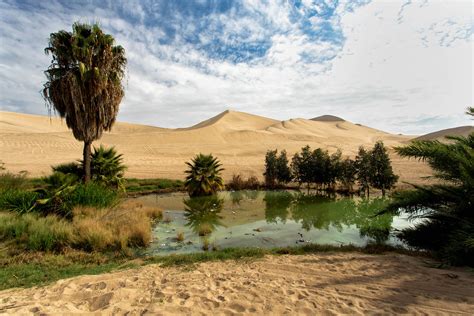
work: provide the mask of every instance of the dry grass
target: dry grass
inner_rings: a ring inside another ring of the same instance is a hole
[[[176,239],[179,243],[180,242],[184,241],[184,233],[182,232],[178,232],[177,237],[176,235]]]
[[[134,201],[125,201],[115,208],[98,210],[93,208],[81,207],[73,209],[73,225],[82,244],[80,248],[94,250],[102,250],[109,249],[124,250],[133,247],[145,247],[151,242],[152,238],[151,233],[152,225],[154,220],[161,217],[161,210],[156,208],[146,207],[142,204]]]

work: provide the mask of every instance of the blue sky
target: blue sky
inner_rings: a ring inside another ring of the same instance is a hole
[[[296,117],[309,118],[324,114],[337,115],[349,120],[393,132],[420,134],[447,127],[472,124],[462,113],[466,107],[473,104],[473,5],[471,1],[344,1],[302,0],[280,1],[231,0],[196,1],[187,0],[147,1],[16,1],[0,0],[0,110],[40,114],[48,113],[39,92],[45,80],[43,73],[51,59],[43,53],[50,33],[63,29],[70,30],[73,21],[98,22],[126,49],[128,60],[125,96],[119,114],[119,120],[168,127],[188,126],[228,109],[233,109],[283,120]]]

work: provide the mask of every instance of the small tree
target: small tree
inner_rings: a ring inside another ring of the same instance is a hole
[[[277,154],[277,150],[268,150],[265,157],[265,172],[264,170],[265,183],[267,187],[274,188],[276,184],[278,173],[278,168],[277,164],[278,164]]]
[[[276,161],[276,169],[277,175],[276,173],[277,181],[281,184],[285,184],[291,181],[292,180],[291,171],[288,165],[288,160],[286,150],[282,150]]]
[[[369,198],[370,190],[370,183],[371,167],[370,162],[371,164],[370,153],[363,146],[359,147],[359,151],[355,161],[356,166],[357,170],[357,179],[360,189],[360,191],[364,193]]]
[[[395,184],[398,180],[398,176],[396,176],[393,172],[390,159],[386,149],[384,146],[382,141],[378,141],[370,153],[370,183],[373,187],[381,190],[384,197],[386,193],[386,190],[390,190]]]
[[[297,153],[293,156],[291,166],[292,173],[294,178],[299,184],[306,183],[309,192],[310,185],[313,181],[313,172],[312,168],[314,167],[313,161],[314,157],[309,146],[302,147],[301,153]]]
[[[335,186],[337,181],[341,176],[342,172],[342,160],[341,162],[342,153],[340,149],[338,149],[335,153],[330,156],[329,161],[329,166],[327,172],[327,181],[329,186],[334,189]]]
[[[340,173],[338,179],[341,183],[344,188],[350,192],[354,191],[353,190],[353,186],[356,180],[357,175],[357,171],[356,162],[350,158],[346,158],[341,162],[340,167]]]

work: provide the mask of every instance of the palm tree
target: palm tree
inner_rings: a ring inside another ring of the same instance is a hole
[[[126,61],[124,48],[120,46],[114,46],[114,38],[110,35],[103,32],[97,24],[90,25],[75,22],[72,28],[72,33],[63,30],[50,34],[49,44],[44,53],[52,55],[52,62],[45,74],[48,80],[44,85],[43,94],[50,111],[58,112],[61,118],[65,118],[67,126],[72,129],[74,137],[78,140],[84,142],[83,158],[84,162],[84,182],[90,181],[91,175],[91,143],[102,136],[103,131],[109,131],[115,121],[124,92],[121,82],[124,76]]]
[[[453,142],[447,144],[436,141],[415,141],[406,147],[396,148],[397,153],[403,157],[414,157],[425,161],[435,170],[435,177],[439,179],[439,183],[427,186],[421,186],[413,185],[415,190],[396,193],[393,202],[386,208],[384,212],[400,213],[402,211],[406,211],[411,219],[423,219],[412,228],[405,229],[398,235],[411,246],[429,250],[453,264],[463,264],[474,265],[474,132],[466,137],[451,136],[446,137]]]
[[[208,155],[199,154],[194,157],[191,162],[186,162],[189,168],[186,172],[185,186],[188,192],[191,197],[212,195],[224,187],[223,180],[220,174],[223,170],[219,161],[210,154]]]
[[[474,107],[468,107],[466,113],[467,114],[471,116],[474,116]]]
[[[99,148],[94,148],[94,151],[91,156],[91,163],[92,179],[97,182],[102,183],[108,186],[113,186],[120,189],[124,189],[124,173],[127,168],[123,163],[122,154],[117,153],[114,147],[106,148],[103,146],[101,144]]]

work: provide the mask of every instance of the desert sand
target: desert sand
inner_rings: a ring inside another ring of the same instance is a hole
[[[370,255],[355,253],[323,253],[313,255],[291,256],[273,256],[247,261],[211,262],[183,268],[175,267],[167,268],[151,265],[136,269],[95,276],[83,276],[59,281],[49,286],[29,289],[16,289],[0,292],[0,313],[15,314],[64,314],[93,312],[97,314],[162,315],[181,314],[208,315],[211,309],[213,315],[254,313],[270,315],[289,314],[351,314],[417,314],[440,315],[471,314],[474,309],[474,276],[472,272],[429,268],[423,259],[396,254]]]
[[[224,179],[230,179],[233,173],[262,178],[265,152],[269,149],[286,149],[290,157],[304,146],[309,145],[313,148],[321,147],[333,152],[340,148],[345,156],[355,156],[359,145],[371,146],[378,140],[382,140],[389,148],[405,144],[414,137],[391,134],[330,116],[311,119],[298,118],[281,121],[235,111],[226,111],[214,117],[188,128],[170,129],[117,122],[111,132],[107,133],[93,145],[115,146],[124,156],[125,162],[128,166],[126,177],[149,178],[165,178],[180,179],[184,178],[185,162],[198,153],[212,153],[220,159],[224,166]],[[0,157],[9,171],[16,172],[27,170],[31,176],[42,176],[51,173],[51,165],[78,160],[82,158],[82,143],[74,139],[64,122],[57,118],[8,112],[0,112]],[[412,160],[402,159],[390,150],[395,172],[401,176],[400,181],[418,182],[420,177],[430,175],[430,169],[422,163]]]

